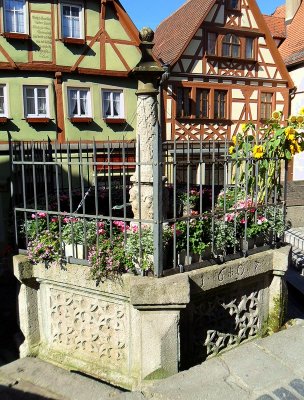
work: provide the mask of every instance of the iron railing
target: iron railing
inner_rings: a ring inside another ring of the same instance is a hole
[[[285,224],[285,211],[287,162],[279,159],[268,160],[271,169],[266,169],[261,159],[255,158],[250,154],[237,158],[229,155],[228,142],[180,141],[162,143],[162,151],[158,152],[156,147],[152,161],[142,164],[140,154],[145,149],[137,149],[137,156],[134,142],[106,143],[69,143],[62,145],[55,143],[33,143],[23,142],[11,145],[12,175],[12,194],[14,202],[15,247],[24,251],[47,230],[58,242],[61,262],[87,263],[93,246],[102,246],[103,234],[114,246],[118,233],[130,257],[130,251],[137,272],[142,273],[153,269],[156,276],[202,267],[213,262],[222,262],[228,258],[244,256],[270,246],[276,246],[282,238]],[[149,218],[144,212],[147,207],[144,195],[147,183],[142,182],[142,171],[146,168],[153,170],[152,197],[149,204],[151,211]],[[138,185],[137,198],[130,199],[130,189],[134,183]],[[68,244],[71,251],[68,256],[65,251]],[[134,218],[134,206],[138,209]]]

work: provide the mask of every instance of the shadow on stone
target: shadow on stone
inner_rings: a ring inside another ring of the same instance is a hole
[[[31,393],[24,392],[13,388],[0,385],[0,396],[1,400],[56,400],[56,398],[54,397],[47,397]]]

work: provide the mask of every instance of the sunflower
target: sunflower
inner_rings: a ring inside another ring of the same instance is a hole
[[[247,125],[249,124],[244,123],[242,124],[241,125],[242,132],[244,132],[244,134],[247,130],[248,126]]]
[[[234,146],[236,145],[237,139],[236,135],[233,135],[231,139]]]
[[[264,149],[262,145],[255,145],[253,148],[252,153],[253,151],[253,157],[257,159],[259,159],[263,157],[264,153]]]
[[[297,116],[293,115],[291,115],[288,120],[289,120],[290,123],[294,123],[297,122]]]
[[[281,114],[282,113],[278,111],[274,111],[272,114],[272,119],[277,120],[280,118]]]
[[[301,107],[299,111],[300,116],[301,115],[304,115],[304,107]]]
[[[300,124],[302,124],[304,120],[304,116],[300,115],[298,117],[297,115],[296,121]]]
[[[235,153],[235,147],[234,146],[230,146],[229,149],[229,154],[231,155]]]
[[[285,134],[287,139],[290,140],[294,140],[296,131],[295,130],[293,127],[289,126],[285,129]]]

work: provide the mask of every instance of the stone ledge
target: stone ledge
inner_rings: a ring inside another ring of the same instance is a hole
[[[187,274],[178,274],[173,276],[162,278],[134,277],[131,279],[130,298],[131,303],[135,308],[152,306],[158,306],[162,305],[173,306],[187,305],[190,301],[190,291],[189,280]]]
[[[287,270],[288,263],[288,259],[290,252],[290,246],[286,246],[275,250],[269,250],[262,253],[255,254],[248,257],[230,261],[220,265],[215,265],[197,270],[187,273],[191,282],[195,284],[198,290],[206,291],[239,281],[244,279],[249,278],[272,271],[281,270],[282,272]]]

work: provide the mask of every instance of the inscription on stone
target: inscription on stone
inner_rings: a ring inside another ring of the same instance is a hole
[[[40,14],[36,13],[31,15],[31,35],[33,43],[33,61],[43,61],[52,62],[52,24],[51,15],[47,14]]]
[[[245,272],[245,269],[244,265],[241,264],[236,267],[235,266],[231,267],[225,267],[219,271],[217,278],[219,282],[223,282],[225,280],[234,278],[238,278],[243,276]]]

